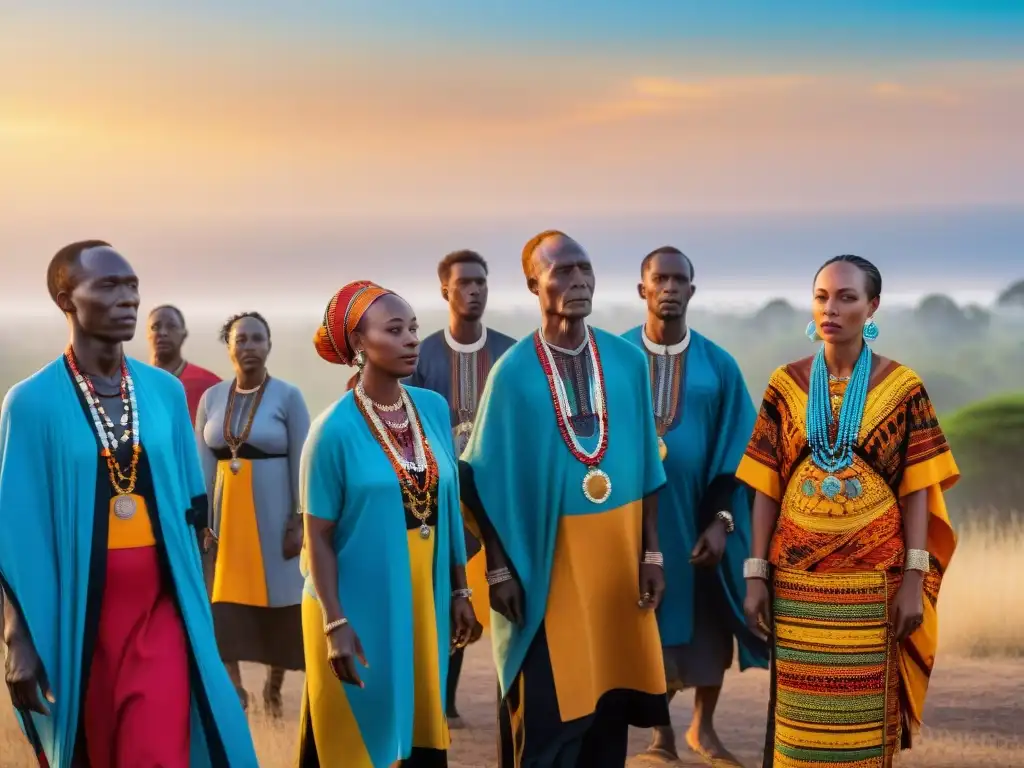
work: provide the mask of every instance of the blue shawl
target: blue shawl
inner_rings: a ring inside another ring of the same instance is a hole
[[[493,367],[483,393],[473,434],[461,458],[466,468],[464,483],[473,482],[472,494],[462,489],[468,510],[477,505],[499,539],[524,589],[526,614],[523,625],[515,626],[492,610],[492,640],[503,696],[514,679],[545,616],[559,521],[562,515],[583,515],[611,511],[656,492],[665,484],[665,472],[659,457],[648,371],[643,355],[625,340],[595,328],[594,333],[605,379],[609,437],[608,450],[600,466],[611,477],[612,493],[603,504],[593,504],[584,497],[581,487],[587,468],[572,455],[560,435],[547,379],[537,356],[533,334],[517,342]],[[580,441],[590,451],[595,439]]]
[[[49,716],[18,714],[24,732],[41,748],[52,768],[71,765],[80,715],[84,637],[96,508],[98,443],[62,357],[8,391],[0,413],[0,577],[21,611],[56,697]],[[195,532],[187,519],[194,498],[206,494],[183,386],[173,375],[134,360],[127,361],[136,386],[143,449],[151,469],[159,523],[180,610],[204,695],[230,766],[257,766],[252,740],[238,698],[226,672],[216,644]],[[197,699],[193,690],[191,765],[200,768],[214,768]]]
[[[693,634],[695,572],[688,558],[700,534],[697,517],[706,491],[717,477],[734,474],[753,430],[756,412],[740,369],[731,354],[692,329],[683,377],[682,409],[664,439],[668,452],[664,463],[668,481],[658,497],[659,542],[665,557],[666,593],[657,614],[663,646],[675,646],[690,643]],[[742,608],[746,587],[742,572],[743,561],[749,556],[751,530],[749,493],[744,485],[738,483],[731,504],[736,530],[727,537],[726,552],[717,570],[731,630],[737,636],[740,668],[767,667],[767,646],[747,629]],[[624,333],[624,337],[643,350],[642,325]]]
[[[413,612],[408,537],[400,488],[389,460],[376,441],[356,403],[350,391],[313,421],[301,459],[300,502],[304,513],[336,523],[334,542],[337,559],[340,601],[365,650],[369,667],[358,670],[365,687],[345,686],[345,693],[373,765],[386,766],[411,755],[414,721]],[[458,478],[447,403],[440,395],[424,389],[407,387],[438,465],[438,508],[434,570],[435,600],[441,693],[446,689],[451,630],[451,566],[466,564],[465,540],[459,506]],[[307,592],[315,596],[311,578],[307,580]]]

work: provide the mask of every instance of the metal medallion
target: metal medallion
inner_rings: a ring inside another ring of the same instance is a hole
[[[129,520],[134,517],[137,509],[137,504],[134,497],[129,495],[121,495],[114,501],[114,513],[115,517],[121,520]]]
[[[419,527],[419,532],[420,538],[426,540],[430,538],[431,534],[430,527],[424,523]]]
[[[610,497],[612,486],[610,478],[607,473],[597,467],[593,467],[585,474],[582,484],[583,493],[588,500],[595,504],[602,504]]]
[[[238,475],[242,465],[240,460],[234,457],[229,464],[229,468],[232,474]]]

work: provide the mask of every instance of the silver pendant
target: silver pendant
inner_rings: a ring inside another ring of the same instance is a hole
[[[232,473],[233,474],[237,475],[241,468],[241,461],[234,457],[229,464],[229,468]]]
[[[429,527],[424,523],[419,527],[419,532],[420,538],[425,540],[429,539],[431,535],[431,531]]]
[[[115,517],[121,520],[129,520],[134,517],[137,507],[136,501],[132,496],[126,495],[121,495],[114,501],[114,513]]]

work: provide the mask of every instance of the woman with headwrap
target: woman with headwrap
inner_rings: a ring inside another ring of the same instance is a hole
[[[358,372],[349,383],[349,391],[313,422],[301,462],[300,500],[305,522],[303,629],[307,673],[302,709],[299,764],[302,768],[342,765],[358,768],[433,768],[446,765],[449,734],[443,708],[450,650],[467,644],[476,623],[465,578],[466,552],[459,506],[457,465],[451,438],[447,403],[436,393],[400,384],[414,370],[418,354],[417,322],[411,307],[395,294],[365,280],[345,286],[330,301],[314,341],[318,354],[329,363],[357,366]]]

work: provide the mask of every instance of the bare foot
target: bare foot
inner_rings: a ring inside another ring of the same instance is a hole
[[[686,741],[689,748],[707,762],[716,768],[725,768],[732,766],[743,768],[741,764],[725,747],[712,727],[695,729],[693,725],[686,733]]]
[[[674,735],[671,727],[658,727],[653,729],[653,737],[652,742],[644,754],[649,757],[654,758],[666,763],[675,763],[679,761]]]

